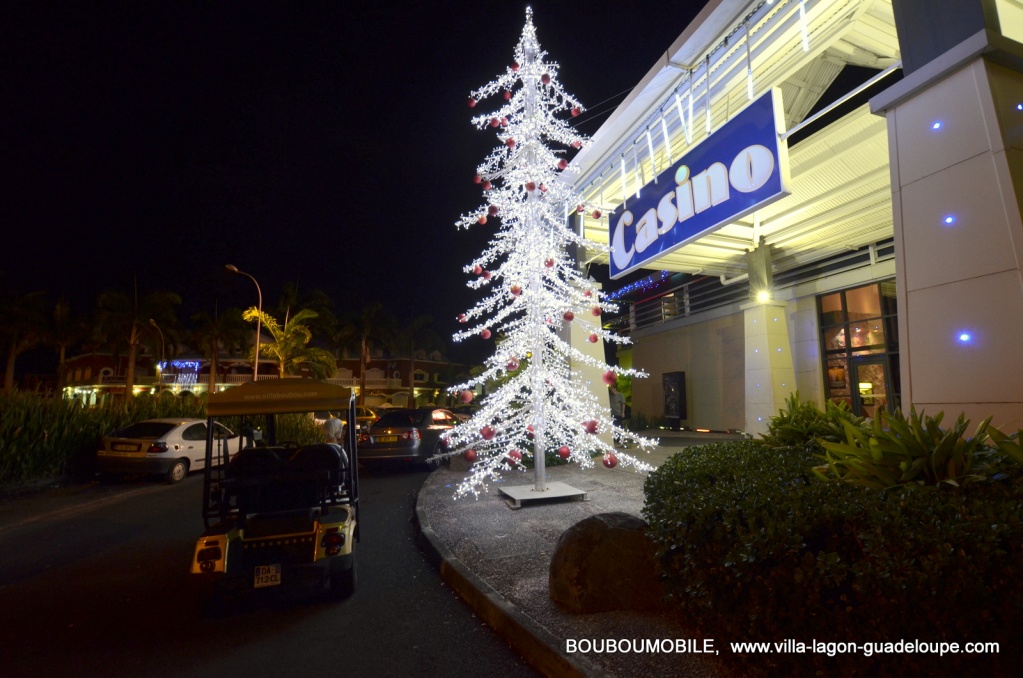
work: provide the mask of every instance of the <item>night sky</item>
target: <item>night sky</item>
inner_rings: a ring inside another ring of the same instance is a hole
[[[0,7],[0,53],[3,59],[2,143],[4,244],[0,254],[0,285],[16,294],[46,289],[52,301],[64,295],[79,313],[88,313],[103,289],[173,290],[184,296],[183,321],[194,311],[256,304],[252,282],[222,272],[229,262],[259,279],[266,305],[275,304],[285,282],[297,282],[300,292],[319,288],[334,298],[339,314],[378,300],[400,316],[433,315],[443,336],[455,329],[454,317],[476,300],[460,268],[485,247],[490,230],[458,231],[453,223],[483,200],[472,180],[477,165],[497,143],[492,133],[474,130],[466,102],[469,91],[493,79],[510,62],[524,22],[527,3],[517,2],[11,2]],[[545,0],[531,3],[540,44],[561,67],[560,81],[591,110],[577,121],[591,135],[690,22],[704,3],[671,1]]]

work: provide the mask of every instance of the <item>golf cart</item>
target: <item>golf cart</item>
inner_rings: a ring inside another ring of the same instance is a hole
[[[228,418],[242,433],[241,440],[207,437],[203,508],[205,531],[197,542],[190,571],[215,595],[259,589],[277,590],[305,586],[327,591],[330,598],[347,598],[354,590],[356,579],[355,544],[359,539],[359,494],[354,395],[350,389],[315,380],[291,378],[247,383],[209,396],[207,407],[208,431],[214,431],[214,423]],[[343,444],[323,443],[302,446],[277,440],[277,414],[315,412],[321,410],[343,411],[347,423]]]

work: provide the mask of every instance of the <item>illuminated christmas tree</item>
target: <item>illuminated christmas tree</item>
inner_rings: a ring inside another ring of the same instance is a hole
[[[518,469],[523,458],[534,457],[536,491],[545,491],[545,451],[590,468],[594,454],[602,457],[605,466],[632,465],[643,471],[651,467],[630,455],[615,451],[614,440],[647,451],[658,443],[623,430],[612,420],[606,389],[621,375],[646,376],[638,372],[611,366],[571,346],[570,332],[582,332],[590,342],[628,343],[627,339],[601,328],[601,315],[618,311],[580,271],[570,252],[581,248],[607,254],[608,247],[586,240],[567,226],[571,211],[585,211],[598,219],[600,206],[586,205],[562,174],[569,166],[564,153],[585,143],[585,139],[568,123],[583,107],[558,84],[558,65],[547,60],[536,39],[531,10],[527,9],[526,23],[515,51],[515,60],[500,77],[472,93],[468,106],[475,108],[485,97],[499,97],[499,109],[472,118],[477,129],[494,129],[500,144],[478,168],[475,180],[481,187],[487,203],[458,221],[460,229],[500,222],[486,250],[463,269],[473,277],[467,285],[486,295],[458,319],[468,327],[454,335],[454,339],[493,342],[496,348],[479,376],[450,389],[468,403],[475,387],[498,380],[503,384],[482,400],[479,412],[445,436],[449,454],[462,454],[473,464],[471,474],[459,485],[456,495],[475,494],[507,470]],[[589,365],[603,372],[604,385],[595,388],[581,376],[581,365]]]

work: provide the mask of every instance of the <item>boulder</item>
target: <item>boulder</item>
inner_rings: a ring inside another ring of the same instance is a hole
[[[593,515],[571,527],[560,536],[549,570],[549,594],[552,600],[566,610],[577,613],[653,609],[663,605],[664,592],[655,558],[655,545],[646,533],[647,522],[623,511]]]

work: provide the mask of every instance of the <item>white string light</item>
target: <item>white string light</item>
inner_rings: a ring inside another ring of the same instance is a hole
[[[802,47],[804,52],[810,52],[810,47],[806,13],[805,0],[800,0],[799,10]]]
[[[660,119],[664,144],[668,158],[668,165],[670,166],[674,164],[673,157],[672,148],[669,137],[665,117],[663,113]],[[676,92],[676,101],[678,101],[678,97]]]
[[[708,52],[705,63],[705,115],[706,131],[707,135],[711,135],[712,129],[711,104],[710,99],[710,74],[711,56]]]
[[[748,100],[753,100],[754,96],[754,90],[753,73],[751,57],[750,37],[749,28],[749,20],[744,21],[745,35],[746,58],[747,66],[747,94]]]
[[[656,160],[655,160],[653,144],[649,127],[646,130],[646,138],[651,161],[652,174],[654,183],[658,184],[658,171],[656,165]]]

